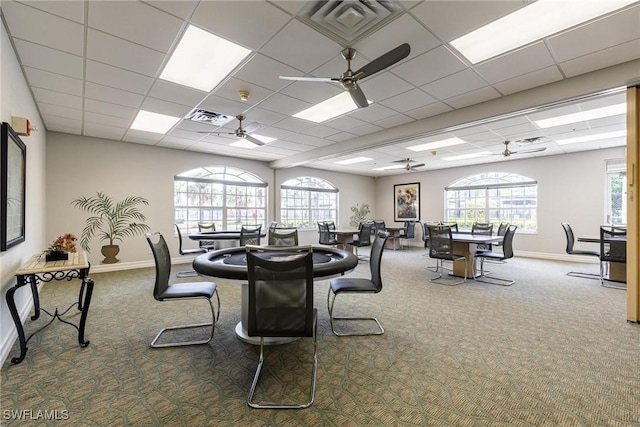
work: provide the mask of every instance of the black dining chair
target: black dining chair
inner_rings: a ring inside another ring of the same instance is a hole
[[[198,222],[198,228],[199,232],[209,232],[216,231],[215,223],[211,222]],[[204,249],[208,251],[215,250],[215,241],[199,240],[199,246]]]
[[[611,227],[600,227],[600,282],[602,286],[617,289],[627,289],[626,284],[612,281],[605,278],[606,267],[612,262],[625,263],[627,262],[626,251],[626,239],[623,241],[615,241],[615,238],[626,237],[626,229],[618,229]]]
[[[373,220],[373,234],[376,235],[377,235],[379,231],[386,231],[386,228],[385,221],[381,220]]]
[[[241,228],[239,243],[240,246],[253,245],[260,245],[261,233],[261,229],[262,225],[252,226],[248,226],[242,225]]]
[[[414,221],[405,221],[404,224],[404,229],[401,235],[400,234],[401,247],[408,248],[408,240],[410,239],[414,239],[416,234],[415,231],[416,226],[416,222]],[[405,245],[402,245],[404,241]]]
[[[570,255],[591,256],[598,257],[596,258],[600,259],[600,251],[590,250],[579,250],[574,248],[575,240],[574,234],[572,229],[569,223],[564,222],[566,223],[562,223],[566,238],[566,253]],[[600,274],[573,271],[569,271],[566,275],[576,277],[595,279],[600,279]]]
[[[179,242],[179,251],[180,255],[198,255],[208,252],[205,248],[200,247],[191,249],[183,249],[183,241],[181,232],[178,224],[174,224],[177,234]],[[183,270],[176,273],[176,276],[180,278],[187,277],[194,277],[198,275],[196,271],[192,269],[188,270]]]
[[[485,223],[473,222],[471,233],[478,235],[484,235],[491,236],[493,233],[493,224],[489,223]],[[490,244],[479,244],[475,247],[478,252],[485,251],[491,251],[492,248]]]
[[[446,225],[428,226],[429,238],[429,256],[437,261],[435,271],[439,273],[438,277],[431,278],[430,281],[435,283],[452,286],[461,284],[466,282],[467,260],[465,256],[454,254],[453,249],[452,228]],[[465,265],[463,279],[455,282],[441,280],[445,268],[444,261],[458,262],[463,261]]]
[[[283,249],[254,247],[249,245],[246,252],[248,269],[248,315],[247,332],[249,336],[260,337],[260,351],[259,360],[247,399],[248,405],[253,408],[262,409],[300,409],[309,407],[313,403],[316,388],[317,358],[317,311],[314,307],[313,256],[312,247],[298,247],[295,252],[291,251],[289,255],[282,255]],[[254,401],[256,389],[265,360],[264,353],[264,337],[312,337],[314,345],[311,383],[308,400],[303,403],[262,403]],[[278,259],[268,256],[274,252],[278,253]]]
[[[319,244],[331,246],[337,246],[338,242],[334,234],[330,233],[329,225],[325,222],[318,222]]]
[[[371,246],[371,231],[373,224],[370,222],[365,221],[360,224],[360,229],[358,234],[357,239],[350,243],[355,249],[355,253],[359,260],[364,260],[368,259],[368,256],[359,254],[358,249],[363,247],[367,247]]]
[[[380,231],[376,236],[372,246],[370,258],[370,268],[371,278],[353,278],[348,276],[344,276],[333,279],[330,282],[327,300],[327,305],[330,318],[330,324],[332,332],[337,336],[381,335],[385,332],[379,320],[375,317],[340,317],[334,316],[334,306],[337,296],[341,294],[377,294],[382,290],[381,263],[385,244],[389,236],[387,232]],[[352,332],[336,331],[335,324],[336,320],[348,322],[359,321],[366,321],[370,320],[375,322],[377,329],[373,332],[368,331],[362,332]]]
[[[503,252],[481,251],[476,252],[475,256],[474,263],[480,262],[480,275],[476,277],[476,265],[474,265],[474,279],[486,283],[505,286],[509,286],[515,283],[515,281],[510,279],[505,279],[493,276],[486,276],[484,269],[484,264],[485,260],[492,260],[504,262],[504,261],[513,257],[513,239],[517,226],[513,225],[507,227],[502,244]]]
[[[298,229],[284,229],[270,228],[268,231],[268,246],[298,246],[299,242]]]
[[[146,234],[146,238],[151,248],[154,257],[156,273],[153,296],[158,301],[172,301],[203,298],[207,300],[211,310],[212,318],[211,322],[166,327],[160,330],[149,346],[156,348],[204,344],[211,341],[214,334],[215,324],[219,317],[220,309],[220,301],[216,284],[212,282],[198,282],[170,284],[169,280],[171,273],[171,257],[164,237],[159,232]],[[211,326],[210,336],[206,339],[159,343],[158,341],[164,332],[172,330],[184,330],[201,328]],[[214,294],[217,299],[217,315],[211,300]]]

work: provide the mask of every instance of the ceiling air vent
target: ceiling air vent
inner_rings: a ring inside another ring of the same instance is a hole
[[[331,0],[327,1],[317,1],[311,2],[301,10],[298,16],[302,21],[323,34],[333,39],[344,46],[350,46],[356,41],[375,31],[402,13],[403,9],[399,2],[388,0]]]
[[[183,119],[191,120],[197,122],[215,125],[216,126],[222,126],[234,119],[235,117],[224,114],[206,111],[206,110],[194,108]]]

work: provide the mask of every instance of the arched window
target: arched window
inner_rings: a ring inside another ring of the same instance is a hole
[[[491,222],[497,226],[500,222],[507,222],[518,227],[518,232],[537,232],[537,181],[527,177],[511,173],[489,172],[463,178],[445,188],[445,215],[447,221],[455,221],[461,229],[470,229],[473,222]]]
[[[254,174],[244,170],[227,166],[213,166],[194,169],[174,176],[174,193],[175,221],[185,233],[198,232],[198,222],[214,223],[217,230],[239,230],[243,224],[261,224],[265,227],[267,200],[267,184]]]
[[[314,177],[305,176],[291,179],[288,180],[281,185],[281,203],[280,224],[285,227],[312,228],[316,228],[317,221],[325,221],[332,220],[337,223],[337,204],[338,190],[332,184],[325,180]]]

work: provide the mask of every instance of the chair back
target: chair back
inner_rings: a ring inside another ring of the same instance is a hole
[[[503,249],[504,259],[512,258],[514,254],[513,253],[513,238],[515,234],[517,227],[516,225],[508,226],[504,236],[502,245]]]
[[[382,220],[373,220],[374,228],[374,234],[376,234],[377,235],[379,231],[386,231],[386,226],[384,221]]]
[[[509,226],[509,223],[505,222],[501,222],[499,225],[497,232],[497,235],[500,236],[504,236]]]
[[[379,231],[376,236],[371,249],[370,260],[371,281],[376,285],[376,293],[382,291],[381,264],[382,256],[386,242],[389,236],[389,233],[384,231]]]
[[[562,223],[562,226],[565,232],[566,238],[566,253],[568,254],[572,254],[575,242],[574,234],[571,227],[568,223]]]
[[[146,239],[149,244],[153,254],[155,263],[156,275],[154,289],[154,297],[156,300],[161,301],[160,295],[164,293],[169,286],[169,279],[171,272],[171,260],[169,250],[165,240],[161,233],[157,232],[146,234]]]
[[[358,235],[358,246],[370,246],[371,242],[371,238],[373,223],[366,221],[360,224],[360,231]]]
[[[325,222],[318,222],[319,232],[319,244],[330,245],[334,244],[332,242],[331,235],[329,231],[329,225]]]
[[[187,255],[183,250],[183,244],[181,232],[179,227],[178,224],[174,224],[178,236],[179,246],[179,253],[182,255]]]
[[[260,243],[261,225],[250,227],[252,226],[245,226],[241,226],[240,240],[239,244],[240,246],[253,245],[259,245]]]
[[[325,221],[325,225],[326,224],[328,229],[331,230],[335,230],[336,228],[335,222],[333,221]]]
[[[249,336],[274,337],[292,337],[313,336],[314,328],[313,316],[314,312],[313,299],[314,295],[313,280],[313,255],[310,247],[299,247],[295,250],[271,249],[249,246],[247,250],[248,280],[248,313],[247,332]]]
[[[600,260],[608,262],[622,262],[626,263],[626,239],[621,239],[619,238],[626,237],[626,230],[614,229],[610,227],[600,227]],[[620,241],[614,241],[617,237]]]
[[[268,245],[273,246],[299,246],[298,229],[284,229],[270,228],[268,231]]]
[[[484,235],[488,235],[491,236],[493,232],[493,224],[489,223],[480,223],[476,222],[472,224],[472,234]]]
[[[411,239],[415,237],[415,232],[416,222],[414,221],[406,221],[404,224],[404,231],[405,235],[403,237],[408,239],[411,238]]]
[[[279,224],[275,221],[274,221],[272,222],[271,222],[269,226],[269,230],[272,230],[277,228],[277,224]]]
[[[429,256],[432,258],[451,260],[453,256],[452,247],[453,249],[452,232],[452,228],[447,225],[438,225],[436,226],[428,226],[429,238]]]
[[[216,231],[215,223],[211,222],[212,223],[199,222],[198,224],[198,228],[199,232],[208,231]]]

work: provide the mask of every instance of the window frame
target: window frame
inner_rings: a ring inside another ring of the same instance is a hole
[[[300,230],[314,230],[318,221],[333,221],[337,223],[338,210],[339,206],[339,189],[326,179],[312,176],[299,176],[288,179],[280,185],[280,226],[285,227],[294,227]],[[334,206],[327,208],[316,206],[317,202],[322,198],[326,200],[326,195],[334,195],[329,197],[329,203]],[[306,197],[295,197],[295,195],[287,196],[291,192],[297,192],[298,196],[306,194]],[[307,211],[300,216],[296,215],[295,211]],[[322,184],[322,186],[313,186],[309,184],[315,183]],[[289,199],[294,199],[293,203],[288,202]],[[332,213],[327,215],[328,210]],[[292,211],[294,215],[289,215]]]

